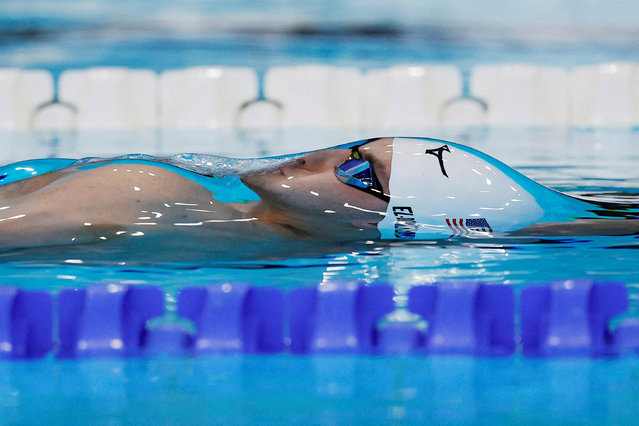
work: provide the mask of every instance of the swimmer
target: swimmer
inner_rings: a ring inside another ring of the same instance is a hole
[[[328,149],[277,159],[275,167],[241,172],[235,177],[220,177],[215,170],[200,170],[170,158],[132,157],[73,162],[54,170],[23,179],[12,178],[12,173],[28,166],[28,161],[4,167],[0,174],[8,183],[0,185],[0,249],[5,252],[36,247],[78,247],[85,255],[89,247],[103,247],[119,253],[129,250],[170,251],[172,259],[182,249],[197,247],[211,256],[224,255],[230,252],[251,253],[268,252],[282,246],[311,241],[333,243],[370,240],[417,240],[451,238],[490,238],[514,235],[623,235],[639,232],[639,221],[629,220],[639,217],[633,205],[607,203],[570,197],[538,184],[491,157],[466,146],[434,139],[406,138],[380,138],[351,143]]]

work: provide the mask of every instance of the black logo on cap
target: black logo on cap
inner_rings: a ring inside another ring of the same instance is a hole
[[[436,156],[438,159],[440,168],[443,175],[448,178],[447,172],[446,171],[444,167],[443,156],[443,151],[450,152],[448,145],[444,145],[440,147],[435,149],[427,149],[424,154],[430,154]]]

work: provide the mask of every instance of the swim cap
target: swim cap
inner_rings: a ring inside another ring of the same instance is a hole
[[[536,201],[532,194],[514,180],[532,182],[495,159],[464,146],[434,139],[394,138],[392,147],[393,151],[389,191],[391,196],[386,215],[378,225],[383,239],[425,239],[480,235],[488,236],[494,233],[514,231],[538,222],[544,215],[544,211]]]

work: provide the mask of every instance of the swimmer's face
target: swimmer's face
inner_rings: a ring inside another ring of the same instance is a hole
[[[262,198],[262,209],[257,215],[263,221],[282,226],[287,230],[301,236],[347,240],[373,238],[378,238],[377,223],[383,219],[387,206],[386,201],[341,182],[335,175],[335,167],[345,162],[351,153],[351,149],[327,149],[307,154],[272,171],[245,176],[241,179]],[[369,161],[384,193],[388,195],[392,150],[392,139],[379,139],[361,146],[359,152],[364,160]]]

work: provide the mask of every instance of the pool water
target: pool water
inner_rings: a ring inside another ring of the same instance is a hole
[[[0,362],[0,409],[9,422],[35,422],[133,424],[160,421],[164,423],[267,423],[284,421],[305,424],[457,422],[583,422],[585,412],[590,423],[631,421],[639,412],[639,367],[634,356],[608,360],[576,359],[529,359],[518,355],[504,359],[452,357],[276,356],[219,356],[190,358],[57,360],[52,357],[37,362]],[[161,286],[166,295],[169,322],[175,319],[175,300],[181,287],[228,280],[248,282],[256,286],[273,285],[283,289],[354,278],[371,283],[388,282],[403,290],[413,285],[446,280],[471,279],[510,284],[519,292],[524,286],[556,279],[583,278],[626,281],[630,294],[630,308],[626,316],[639,316],[638,241],[637,236],[482,240],[453,239],[436,242],[352,243],[330,250],[219,262],[212,259],[187,263],[155,264],[132,260],[125,265],[27,262],[2,259],[0,273],[7,284],[52,291],[98,283],[152,284]],[[633,165],[639,160],[638,133],[631,131],[595,131],[522,129],[432,129],[432,136],[460,141],[493,155],[540,182],[571,194],[639,194],[639,175]],[[98,143],[100,138],[116,138],[125,144],[136,135],[57,135],[55,143],[31,134],[23,134],[24,142],[35,156],[70,156],[70,146],[80,153],[90,150],[84,143]],[[240,157],[275,154],[289,147],[272,140],[268,143],[238,143],[238,135],[206,132],[192,136],[194,149],[204,139],[211,142],[209,151]],[[317,128],[300,130],[300,151],[325,139],[333,142],[340,136]],[[170,140],[162,139],[150,154],[176,152]]]
[[[523,7],[521,2],[505,5],[463,0],[452,5],[443,1],[423,2],[408,0],[398,7],[386,2],[346,1],[304,2],[257,0],[241,3],[190,1],[176,7],[173,1],[152,2],[95,1],[80,9],[76,2],[27,2],[8,0],[0,7],[0,40],[4,41],[0,48],[0,63],[7,66],[49,69],[56,74],[65,69],[101,66],[120,66],[151,69],[157,71],[201,65],[248,66],[261,72],[270,66],[306,63],[323,63],[359,67],[364,69],[408,63],[452,63],[466,73],[477,64],[520,62],[566,67],[610,61],[635,60],[639,57],[639,47],[636,42],[636,24],[632,18],[638,13],[635,3],[625,2],[611,9],[593,2],[586,7],[576,0],[563,1],[561,10]]]
[[[636,356],[608,360],[566,359],[435,357],[308,356],[275,355],[271,356],[217,356],[189,358],[58,360],[50,356],[44,360],[0,362],[0,423],[121,424],[283,423],[317,424],[440,423],[633,423],[639,415],[639,367]],[[466,77],[473,66],[486,63],[524,62],[567,67],[609,61],[639,61],[639,47],[632,31],[608,31],[616,21],[575,38],[568,33],[539,32],[530,37],[520,32],[537,25],[508,9],[504,12],[511,22],[506,33],[457,21],[455,26],[408,25],[410,8],[381,25],[362,14],[355,25],[288,19],[287,11],[300,12],[287,2],[276,8],[279,18],[257,30],[235,23],[227,28],[202,26],[216,10],[192,20],[205,5],[191,1],[187,19],[171,13],[171,2],[161,2],[163,17],[127,2],[91,2],[104,13],[93,20],[85,9],[75,16],[76,2],[48,3],[7,1],[0,31],[0,65],[47,69],[55,75],[66,69],[99,66],[122,66],[160,70],[200,65],[251,66],[260,73],[272,66],[314,62],[372,68],[404,63],[443,63],[456,65]],[[224,280],[244,281],[256,286],[273,285],[283,289],[354,278],[370,283],[387,282],[402,288],[444,280],[475,279],[512,285],[516,292],[529,285],[557,279],[584,278],[626,281],[631,298],[627,316],[639,316],[639,241],[636,236],[483,240],[450,239],[438,242],[351,244],[287,255],[268,255],[220,262],[212,259],[156,264],[134,259],[124,264],[17,261],[0,254],[0,274],[4,284],[51,291],[97,283],[154,284],[162,287],[170,314],[174,313],[176,296],[182,287]],[[452,140],[486,152],[543,184],[571,194],[617,197],[618,193],[639,194],[639,134],[636,130],[505,128],[423,128],[407,130],[402,136],[423,136]],[[0,133],[0,165],[32,158],[114,156],[133,151],[159,155],[188,151],[240,157],[267,156],[310,150],[379,135],[344,130],[295,129],[285,132],[184,131]],[[586,28],[595,15],[578,5]],[[315,5],[309,16],[337,4]],[[271,3],[258,1],[256,10],[272,7]],[[386,10],[372,7],[382,16]]]
[[[357,242],[329,248],[323,246],[300,254],[270,253],[237,260],[193,257],[192,261],[155,264],[145,261],[147,255],[118,266],[104,267],[98,262],[88,260],[81,268],[63,261],[48,265],[12,261],[12,253],[0,254],[0,267],[6,275],[23,287],[52,289],[116,280],[130,280],[137,283],[161,283],[167,291],[179,291],[183,282],[202,283],[212,279],[237,279],[268,286],[276,280],[279,286],[312,285],[330,279],[358,278],[371,282],[375,280],[416,284],[455,278],[468,278],[522,285],[529,282],[572,278],[621,279],[632,289],[638,284],[634,262],[639,239],[632,236],[597,236],[566,238],[451,239],[440,241],[376,243]],[[639,177],[635,165],[639,161],[638,132],[614,130],[589,131],[541,129],[423,129],[431,136],[464,143],[494,156],[535,180],[552,188],[569,194],[616,198],[619,191],[633,196],[639,192]],[[327,146],[338,144],[339,135],[319,129],[296,129],[267,142],[240,140],[238,134],[209,131],[195,133],[177,143],[164,139],[157,143],[141,144],[147,154],[165,154],[186,151],[219,153],[236,157],[270,155],[316,148],[325,140]],[[57,135],[54,146],[37,139],[42,137],[23,133],[24,143],[16,144],[36,157],[82,157],[96,145],[110,147],[100,155],[119,155],[139,135],[123,133],[115,135]],[[117,138],[121,145],[99,142]],[[21,154],[17,152],[12,160],[17,160]]]
[[[377,358],[358,356],[312,357],[273,356],[226,356],[190,359],[118,360],[16,362],[0,364],[2,397],[0,401],[3,423],[120,424],[389,424],[492,424],[499,423],[536,424],[540,423],[633,424],[639,411],[637,406],[639,374],[635,358],[607,362],[583,359],[540,361],[517,358],[501,359],[482,359],[446,357],[421,358],[411,357]]]

